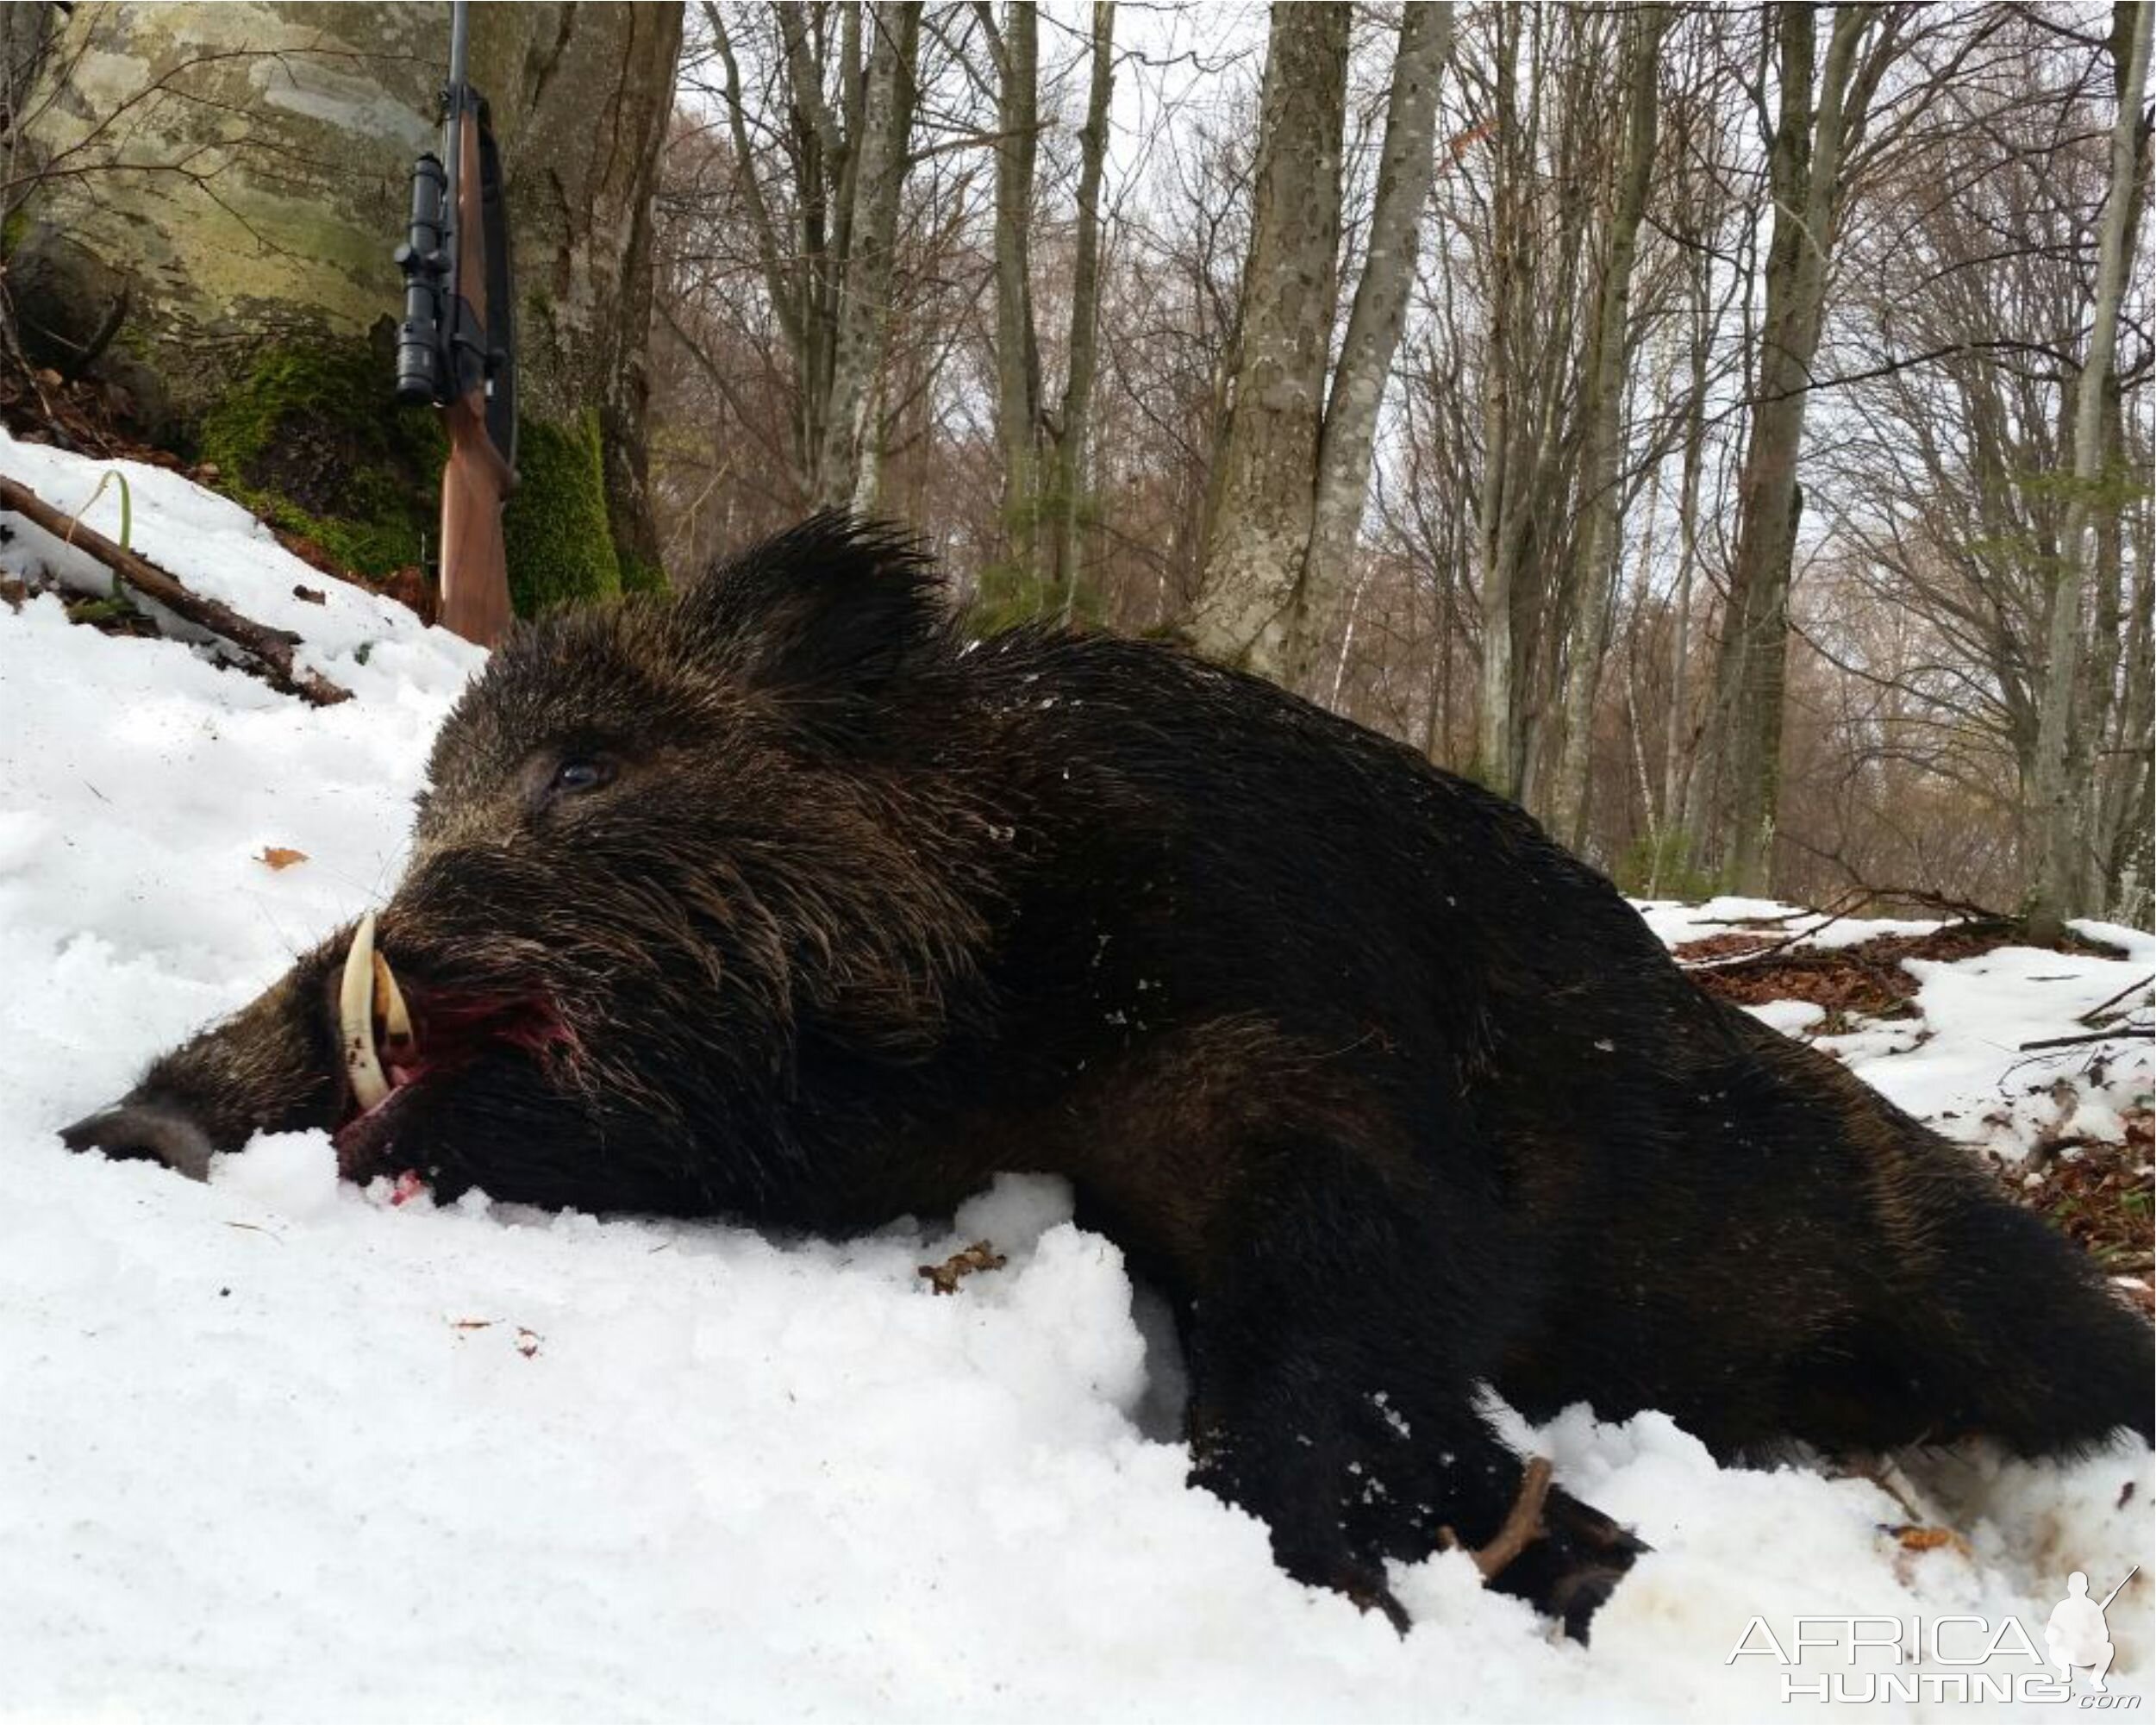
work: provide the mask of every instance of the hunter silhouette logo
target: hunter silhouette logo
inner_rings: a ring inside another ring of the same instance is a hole
[[[2052,1661],[2069,1685],[2077,1667],[2089,1670],[2091,1691],[2107,1694],[2105,1678],[2115,1653],[2103,1614],[2139,1568],[2137,1565],[2099,1603],[2089,1597],[2089,1579],[2084,1572],[2075,1571],[2068,1578],[2068,1597],[2053,1609],[2043,1634]]]
[[[2136,1565],[2100,1600],[2091,1596],[2088,1575],[2077,1570],[2068,1577],[2067,1596],[2050,1612],[2039,1637],[2019,1615],[1801,1615],[1779,1635],[1763,1616],[1753,1616],[1723,1663],[1764,1657],[1778,1668],[1781,1702],[1809,1700],[1829,1703],[1999,1702],[2078,1705],[2078,1710],[2139,1710],[2144,1696],[2111,1691],[2106,1684],[2115,1653],[2104,1613],[2139,1572]],[[2087,1688],[2076,1693],[2075,1671],[2088,1672]]]

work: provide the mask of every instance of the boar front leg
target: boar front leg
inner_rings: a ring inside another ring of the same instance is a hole
[[[1479,1550],[1497,1540],[1522,1495],[1523,1463],[1476,1411],[1478,1359],[1508,1305],[1496,1229],[1479,1230],[1442,1197],[1323,1146],[1303,1145],[1267,1159],[1278,1172],[1238,1205],[1219,1267],[1185,1311],[1194,1481],[1267,1522],[1278,1562],[1299,1580],[1336,1589],[1405,1628],[1407,1619],[1385,1584],[1385,1559],[1419,1560],[1452,1541]],[[1522,1597],[1584,1641],[1589,1620],[1643,1546],[1603,1515],[1553,1489],[1517,1554],[1491,1553],[1491,1585]]]

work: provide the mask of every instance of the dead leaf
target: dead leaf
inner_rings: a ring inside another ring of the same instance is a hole
[[[931,1282],[936,1295],[954,1295],[962,1278],[980,1271],[1002,1269],[1007,1262],[1005,1256],[996,1252],[990,1242],[984,1241],[975,1242],[940,1264],[918,1266],[917,1274]]]
[[[280,871],[309,859],[307,853],[293,848],[267,846],[257,859],[273,871]]]
[[[1903,1524],[1886,1528],[1904,1551],[1922,1552],[1950,1547],[1966,1558],[1972,1554],[1968,1541],[1951,1528]]]

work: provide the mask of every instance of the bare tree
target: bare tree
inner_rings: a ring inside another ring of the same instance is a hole
[[[890,326],[889,311],[899,203],[909,165],[922,8],[905,0],[882,0],[872,18],[874,45],[869,59],[852,189],[859,203],[850,220],[854,241],[837,286],[828,404],[824,415],[815,491],[819,503],[867,513],[876,505],[879,455],[877,391]]]
[[[1080,138],[1082,164],[1078,188],[1067,373],[1060,414],[1050,429],[1053,441],[1053,480],[1043,511],[1053,528],[1053,567],[1064,621],[1071,620],[1079,591],[1079,500],[1085,489],[1100,311],[1101,284],[1100,247],[1101,192],[1113,79],[1114,0],[1096,0],[1092,8],[1087,116]]]
[[[1314,504],[1312,489],[1338,290],[1343,143],[1351,8],[1339,0],[1278,1],[1273,9],[1261,116],[1252,237],[1241,292],[1239,354],[1207,546],[1203,583],[1190,623],[1193,641],[1208,655],[1277,678],[1287,672],[1297,572],[1310,538]]]
[[[1899,51],[1902,18],[1897,8],[1847,4],[1835,7],[1823,63],[1816,63],[1819,7],[1804,0],[1763,14],[1773,38],[1780,88],[1768,163],[1776,216],[1765,275],[1766,313],[1740,498],[1740,522],[1718,662],[1713,736],[1719,856],[1729,883],[1739,891],[1765,891],[1773,838],[1788,647],[1788,599],[1802,503],[1797,473],[1815,360],[1825,317],[1832,251],[1843,213],[1846,159],[1864,130],[1880,81]]]
[[[1034,316],[1031,251],[1037,138],[1038,39],[1035,6],[1028,0],[1008,0],[1003,29],[997,31],[991,8],[984,0],[977,9],[998,77],[1000,134],[996,146],[995,258],[997,422],[1003,458],[1003,522],[1008,572],[1022,585],[1036,581],[1041,457],[1041,361]]]
[[[1470,101],[1486,116],[1487,170],[1467,182],[1470,206],[1458,214],[1475,256],[1487,336],[1478,378],[1481,466],[1478,484],[1476,557],[1481,640],[1476,772],[1492,787],[1537,807],[1566,629],[1562,573],[1568,569],[1578,473],[1584,355],[1580,308],[1597,245],[1598,188],[1607,183],[1617,84],[1603,72],[1615,34],[1613,17],[1583,9],[1504,8],[1486,16],[1487,66],[1461,70]]]
[[[1659,46],[1671,17],[1667,7],[1649,3],[1630,16],[1625,70],[1627,134],[1595,322],[1587,358],[1586,434],[1581,475],[1581,520],[1573,554],[1572,586],[1580,600],[1572,635],[1552,820],[1560,837],[1578,850],[1585,847],[1596,698],[1609,630],[1620,508],[1619,467],[1622,453],[1624,384],[1634,265],[1657,146]]]
[[[1290,603],[1290,639],[1284,659],[1291,676],[1306,680],[1312,662],[1328,641],[1343,636],[1347,624],[1339,613],[1369,495],[1379,410],[1397,349],[1413,284],[1422,220],[1435,172],[1433,148],[1440,77],[1453,42],[1453,6],[1440,0],[1404,6],[1389,92],[1384,140],[1363,263],[1327,403],[1319,441],[1310,533]]]
[[[2150,6],[2121,0],[2116,35],[2120,71],[2089,348],[2076,386],[2072,492],[2052,594],[2038,740],[2034,803],[2040,851],[2029,911],[2033,931],[2055,939],[2068,915],[2087,907],[2091,891],[2089,847],[2092,777],[2085,748],[2086,731],[2076,735],[2075,696],[2091,645],[2084,596],[2090,581],[2092,494],[2108,452],[2107,396],[2128,265],[2128,235],[2139,184],[2138,144],[2150,48]]]
[[[762,159],[753,135],[767,123],[745,84],[734,34],[721,4],[706,0],[702,11],[724,72],[721,97],[733,147],[733,167],[768,300],[790,353],[796,403],[793,453],[804,494],[818,506],[868,508],[875,501],[881,422],[878,394],[890,323],[898,215],[909,166],[922,9],[914,0],[880,0],[877,5],[791,5],[772,9],[787,100],[785,141],[792,232],[784,231],[759,177]]]

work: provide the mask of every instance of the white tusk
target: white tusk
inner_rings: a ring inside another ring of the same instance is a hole
[[[414,1033],[409,1011],[392,971],[384,955],[378,950],[372,953],[373,991],[373,1009],[383,1022],[385,1041],[393,1049],[410,1043]]]
[[[387,1097],[391,1090],[377,1054],[372,1026],[375,915],[370,911],[358,924],[344,964],[340,994],[340,1020],[345,1063],[355,1098],[363,1111],[372,1109]]]

